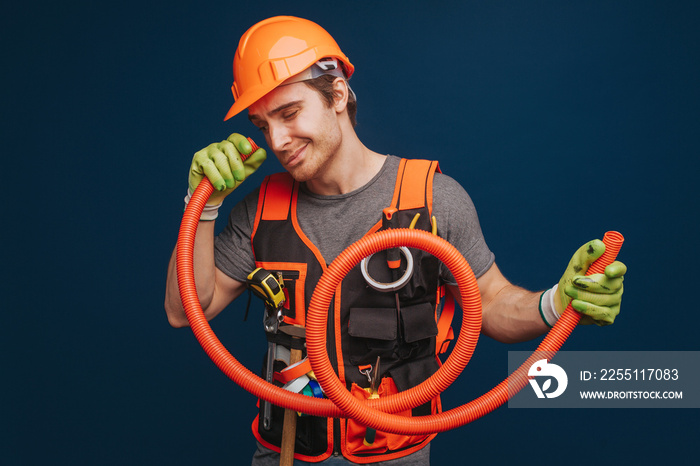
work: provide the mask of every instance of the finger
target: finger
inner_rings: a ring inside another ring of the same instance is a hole
[[[250,175],[255,172],[266,159],[266,151],[260,147],[259,149],[249,156],[243,163],[245,170],[246,177]]]
[[[625,264],[619,261],[615,261],[606,267],[605,272],[605,276],[612,278],[622,277],[627,273],[627,268]]]
[[[226,183],[219,171],[214,161],[210,159],[206,159],[200,162],[200,166],[203,172],[209,180],[214,188],[219,191],[223,191],[226,187]]]
[[[245,178],[245,171],[241,155],[233,142],[227,140],[220,143],[220,148],[227,158],[227,164],[230,168],[232,174],[232,178],[237,182],[243,181]],[[235,183],[230,186],[230,187],[234,187]]]
[[[236,147],[240,154],[248,154],[252,151],[252,147],[250,143],[246,137],[242,135],[237,133],[232,133],[226,140],[230,142]]]
[[[580,314],[579,326],[580,325],[589,325],[596,324],[596,322],[593,318],[589,316],[584,314]]]
[[[223,179],[225,183],[227,188],[231,188],[235,187],[235,183],[234,176],[231,166],[229,162],[229,158],[225,152],[226,148],[219,145],[219,149],[214,152],[212,152],[210,156],[218,170]],[[228,146],[231,144],[227,142]]]
[[[580,289],[570,285],[565,288],[566,295],[576,300],[588,302],[597,305],[610,307],[613,306],[619,306],[623,292],[622,287],[611,293],[598,293]]]
[[[577,300],[572,300],[572,307],[577,311],[592,319],[595,324],[601,326],[609,325],[613,323],[620,309],[615,310],[615,309],[602,306],[597,306],[591,303]]]
[[[602,274],[592,274],[594,275],[580,276],[573,279],[572,284],[576,288],[593,293],[608,294],[612,294],[617,292],[622,289],[624,277],[610,278],[606,275]]]
[[[591,264],[603,254],[605,250],[605,246],[603,242],[597,239],[588,242],[579,248],[572,258],[569,265],[576,274],[585,274]]]
[[[216,145],[216,150],[211,152],[211,157],[215,162],[221,173],[225,181],[228,188],[232,188],[236,186],[236,176],[235,174],[237,166],[240,165],[240,156],[232,143],[227,140],[225,140]]]
[[[219,191],[225,189],[226,183],[218,172],[212,159],[212,154],[218,151],[216,142],[195,153],[193,159],[191,169],[192,182],[196,182],[194,186],[189,187],[194,190],[204,177],[205,175],[209,180],[213,187]]]

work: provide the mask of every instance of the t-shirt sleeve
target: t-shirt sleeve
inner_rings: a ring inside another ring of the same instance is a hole
[[[216,267],[230,277],[244,283],[249,273],[255,269],[255,261],[251,243],[251,235],[255,219],[259,189],[256,189],[235,205],[231,211],[226,225],[219,235],[215,238],[214,253]]]
[[[470,197],[461,185],[451,177],[437,172],[434,179],[433,200],[433,214],[437,219],[438,235],[445,239],[461,252],[469,264],[477,278],[484,274],[495,261],[495,257],[488,247],[481,229],[476,209]],[[448,284],[455,285],[456,281],[445,265],[441,264],[440,273],[442,280]]]

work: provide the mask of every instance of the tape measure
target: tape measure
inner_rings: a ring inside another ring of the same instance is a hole
[[[251,291],[265,302],[266,307],[273,309],[279,309],[283,305],[285,301],[284,284],[281,275],[277,277],[271,272],[261,268],[256,268],[247,276],[247,285]]]

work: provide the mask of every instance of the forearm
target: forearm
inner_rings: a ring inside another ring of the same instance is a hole
[[[541,293],[532,292],[511,284],[502,274],[496,264],[493,264],[489,270],[480,277],[477,281],[482,302],[482,333],[500,342],[511,343],[526,341],[545,333],[548,329],[539,314],[539,298]],[[449,286],[450,291],[459,303],[459,289],[455,286]]]
[[[197,292],[201,305],[207,318],[213,317],[208,309],[211,303],[214,294],[215,286],[214,235],[214,221],[200,221],[196,233],[194,245],[194,273]],[[165,307],[169,323],[175,327],[181,327],[189,325],[184,310],[180,296],[177,277],[176,262],[176,248],[172,253],[167,272]]]
[[[590,265],[603,254],[605,247],[601,241],[593,240],[579,248],[570,263],[556,290],[559,299],[544,300],[540,314],[540,300],[543,292],[532,292],[511,284],[501,273],[495,263],[477,281],[482,302],[482,333],[501,342],[512,343],[527,341],[546,333],[564,311],[569,301],[578,312],[586,314],[582,318],[581,323],[612,324],[619,311],[626,266],[620,262],[614,262],[606,267],[604,274],[596,274],[583,277],[580,273],[586,271]],[[455,286],[449,286],[450,291],[459,303],[459,289]],[[550,325],[544,323],[545,317]]]
[[[483,312],[482,333],[501,342],[508,343],[513,343],[525,341],[538,337],[548,330],[539,314],[539,299],[542,292],[532,292],[508,283],[487,303],[483,303]]]
[[[266,158],[266,150],[258,148],[252,153],[251,141],[237,133],[233,133],[226,140],[212,144],[195,153],[192,161],[188,183],[190,193],[194,193],[202,179],[207,178],[214,188],[203,210],[200,218],[205,220],[199,222],[194,243],[194,275],[197,294],[205,317],[209,320],[214,317],[245,290],[246,284],[231,278],[216,268],[214,254],[214,241],[215,219],[218,214],[218,209],[225,197],[238,187],[246,178],[256,171]],[[179,292],[176,265],[176,249],[172,254],[168,267],[166,285],[165,308],[170,324],[175,327],[189,326],[182,304]],[[189,202],[189,194],[185,201]],[[247,154],[244,158],[241,154]]]

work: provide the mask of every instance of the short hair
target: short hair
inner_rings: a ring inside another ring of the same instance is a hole
[[[333,105],[335,100],[335,95],[333,85],[336,77],[332,75],[322,75],[316,78],[304,81],[307,85],[319,93],[329,107]],[[348,113],[352,126],[356,127],[356,122],[357,104],[355,95],[348,86],[349,92],[347,107]]]

